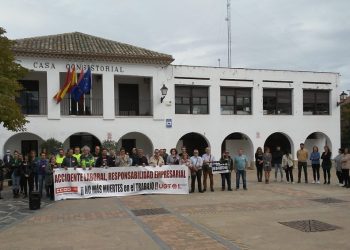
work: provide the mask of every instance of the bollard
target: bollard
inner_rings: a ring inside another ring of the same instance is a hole
[[[41,200],[40,193],[38,192],[31,192],[29,196],[29,209],[31,210],[35,210],[40,209],[41,204]]]

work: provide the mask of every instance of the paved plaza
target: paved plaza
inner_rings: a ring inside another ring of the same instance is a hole
[[[0,249],[44,249],[48,250],[91,249],[262,249],[296,249],[300,250],[325,249],[350,249],[350,242],[348,238],[350,231],[350,189],[337,187],[334,171],[331,185],[315,184],[292,184],[273,182],[268,185],[256,182],[255,171],[248,170],[248,191],[221,191],[221,176],[215,176],[215,192],[197,193],[186,195],[143,195],[114,198],[89,199],[54,202],[43,201],[41,210],[33,211],[28,210],[27,201],[11,198],[10,191],[6,186],[5,199],[0,201]],[[299,221],[292,224],[301,230],[283,225],[283,222]],[[298,222],[305,219],[304,223]]]

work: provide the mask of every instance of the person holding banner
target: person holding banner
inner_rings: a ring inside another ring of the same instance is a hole
[[[115,167],[119,165],[119,160],[116,154],[115,150],[111,149],[109,152],[110,155],[109,155],[111,167]]]
[[[80,156],[81,158],[80,147],[79,146],[75,146],[74,148],[74,152],[73,156],[77,159],[77,164],[80,165]]]
[[[182,146],[181,149],[181,153],[179,153],[179,157],[183,157],[181,156],[185,153],[187,153],[187,148],[184,146]]]
[[[233,162],[231,157],[230,156],[228,151],[224,151],[226,152],[223,152],[222,156],[220,159],[220,164],[227,164],[229,172],[227,173],[221,173],[222,185],[222,191],[226,190],[225,189],[225,180],[226,180],[228,188],[228,191],[232,191],[231,184],[231,174],[233,167]]]
[[[111,167],[113,164],[110,158],[107,154],[108,153],[106,148],[103,148],[102,151],[101,155],[96,161],[95,167],[102,167],[104,168]]]
[[[212,169],[212,162],[216,161],[215,160],[215,158],[212,154],[211,156],[211,151],[210,147],[208,147],[205,149],[206,153],[202,156],[203,162],[203,167],[202,165],[203,171],[203,176],[204,174],[203,183],[204,188],[203,190],[205,193],[207,186],[207,178],[209,174],[210,183],[210,186],[211,192],[214,192],[214,187],[213,189],[214,183]]]
[[[166,163],[168,165],[179,165],[180,161],[180,157],[178,156],[177,151],[175,148],[172,148],[170,151],[170,155],[167,156]]]
[[[195,190],[195,182],[197,178],[198,187],[198,191],[201,193],[205,192],[202,189],[202,183],[201,179],[202,173],[203,159],[199,156],[199,152],[196,148],[193,153],[193,155],[190,159],[191,163],[190,171],[191,169],[191,189],[190,193],[193,193]]]
[[[73,155],[73,149],[68,149],[67,152],[67,156],[64,158],[62,163],[61,166],[62,167],[66,170],[69,168],[74,168],[75,170],[78,165],[78,160]]]
[[[178,164],[168,164],[167,162],[167,165],[183,165],[187,166],[189,171],[191,172],[191,166],[192,168],[191,161],[189,158],[189,155],[186,153],[184,153],[181,158]],[[191,175],[188,176],[188,181],[190,181]],[[191,187],[190,194],[192,189]],[[172,152],[172,151],[173,150],[169,151]]]
[[[123,148],[121,148],[120,151],[119,158],[118,156],[119,162],[119,167],[126,167],[131,166],[131,160],[127,154],[126,153],[125,149]]]
[[[95,146],[95,149],[93,153],[94,161],[96,162],[99,157],[101,157],[101,151],[100,146]]]
[[[164,166],[164,159],[160,156],[159,151],[160,150],[156,149],[154,151],[154,155],[150,158],[149,165],[152,166],[157,167],[155,166],[160,166],[160,168],[163,164]]]
[[[148,165],[148,160],[146,156],[145,157],[143,149],[139,148],[138,150],[137,148],[137,155],[136,162],[136,166],[148,166],[149,164]]]
[[[246,177],[246,169],[248,164],[248,160],[246,156],[243,153],[243,149],[239,149],[238,151],[238,155],[234,157],[234,167],[236,174],[236,192],[239,188],[240,182],[240,177],[242,177],[243,182],[243,186],[244,190],[247,190]]]
[[[159,149],[160,155],[162,157],[165,163],[166,161],[167,163],[167,159],[169,155],[166,153],[166,149]]]
[[[82,150],[83,152],[83,154],[81,156],[81,167],[85,170],[87,167],[90,171],[91,170],[95,163],[94,158],[90,153],[90,148],[88,146],[84,146]]]
[[[59,150],[59,152],[56,156],[56,163],[58,167],[62,167],[61,166],[65,157],[64,151],[61,147]]]
[[[137,148],[132,148],[131,154],[130,158],[132,163],[131,166],[136,166],[137,158]]]

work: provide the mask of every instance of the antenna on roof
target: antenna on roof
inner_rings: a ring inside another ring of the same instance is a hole
[[[228,56],[228,67],[231,68],[231,5],[230,0],[227,0],[227,16],[225,20],[227,21],[228,40],[228,52],[227,50]]]

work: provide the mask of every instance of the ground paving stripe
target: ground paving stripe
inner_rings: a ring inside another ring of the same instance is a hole
[[[146,234],[162,249],[170,250],[172,248],[168,245],[159,237],[139,218],[133,214],[131,210],[126,206],[123,203],[120,199],[120,197],[117,197],[116,199],[116,203],[118,207],[118,208],[127,213],[130,217]]]
[[[204,234],[223,245],[229,249],[235,250],[239,250],[241,249],[237,245],[232,242],[213,232],[209,230],[205,227],[204,226],[193,221],[189,218],[184,216],[171,208],[166,207],[163,203],[157,200],[150,196],[149,198],[155,203],[171,212],[171,214],[175,215],[177,218],[189,224],[193,227],[200,231]]]
[[[4,231],[12,227],[21,223],[26,220],[38,215],[38,214],[42,213],[48,208],[52,207],[55,204],[53,203],[46,203],[45,206],[38,210],[31,210],[29,211],[34,211],[30,213],[26,215],[25,215],[19,219],[15,219],[17,220],[12,223],[4,226],[1,225],[0,228],[0,232],[3,231]],[[29,204],[28,205],[29,207]]]
[[[189,215],[192,214],[215,214],[220,213],[222,214],[227,213],[231,213],[239,209],[244,209],[244,211],[256,211],[258,208],[260,212],[262,210],[267,210],[269,211],[278,209],[291,208],[298,208],[307,206],[311,206],[315,205],[310,201],[305,199],[290,199],[286,200],[281,200],[261,202],[262,201],[256,202],[232,203],[226,203],[210,204],[201,207],[193,205],[189,206],[178,206],[173,208],[172,210],[182,215],[183,214]]]

